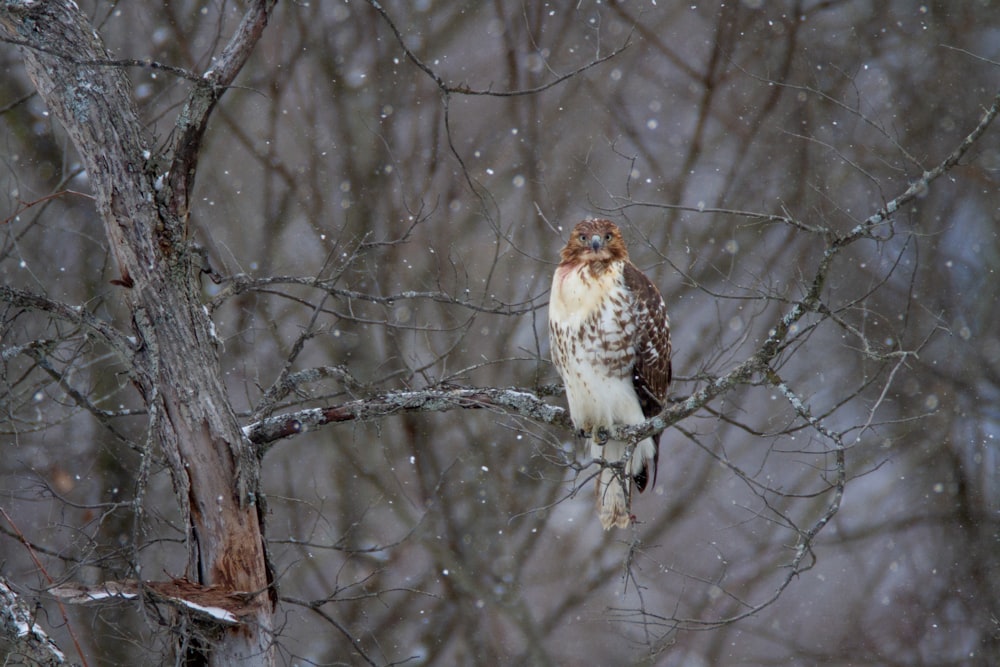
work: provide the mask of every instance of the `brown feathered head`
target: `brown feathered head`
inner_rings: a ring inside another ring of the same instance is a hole
[[[605,265],[611,262],[628,259],[628,254],[626,246],[618,226],[609,220],[603,219],[588,219],[576,224],[567,242],[560,254],[562,264],[595,263]]]

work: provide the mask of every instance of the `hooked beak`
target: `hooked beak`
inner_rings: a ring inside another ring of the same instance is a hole
[[[594,252],[598,252],[602,248],[604,244],[603,238],[600,234],[596,234],[591,237],[590,246]]]

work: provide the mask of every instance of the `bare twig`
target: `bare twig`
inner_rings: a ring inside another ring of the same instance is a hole
[[[631,44],[632,32],[628,35],[621,46],[604,56],[599,57],[567,73],[558,76],[553,80],[535,87],[520,90],[498,91],[490,89],[477,89],[462,85],[454,86],[446,83],[442,77],[416,55],[406,44],[402,34],[378,0],[368,0],[368,4],[377,12],[390,28],[407,58],[416,66],[430,77],[445,95],[455,94],[475,96],[514,97],[538,94],[562,83],[596,66],[614,58],[626,50]]]
[[[19,655],[28,659],[31,664],[48,665],[61,665],[66,663],[65,656],[54,642],[36,622],[36,615],[33,611],[10,586],[4,578],[0,577],[0,644],[10,651],[9,655]]]
[[[637,426],[611,428],[610,438],[637,442],[663,430],[672,424],[692,414],[714,398],[766,370],[782,349],[790,329],[808,313],[821,309],[821,293],[834,259],[842,249],[863,238],[871,238],[875,229],[890,218],[893,214],[927,190],[931,183],[954,167],[994,120],[1000,110],[1000,94],[998,94],[975,127],[950,154],[934,168],[925,172],[900,194],[845,234],[832,239],[822,257],[804,298],[792,306],[772,329],[769,335],[755,353],[724,375],[714,380],[679,405],[667,408],[658,415]]]
[[[508,303],[497,300],[488,305],[477,303],[466,297],[459,297],[443,291],[428,291],[406,290],[398,293],[382,295],[335,287],[332,281],[309,276],[273,276],[254,278],[241,274],[228,278],[226,289],[212,300],[210,308],[214,309],[233,296],[251,291],[260,291],[270,286],[279,285],[298,285],[314,287],[338,298],[361,301],[383,305],[392,305],[398,302],[409,301],[425,301],[458,306],[478,313],[508,315],[518,315],[544,308],[543,294],[522,302]]]
[[[0,508],[0,513],[15,532],[19,540],[25,547],[39,572],[43,575],[51,585],[55,582],[48,572],[35,553],[27,539],[16,524],[3,508]],[[71,623],[64,605],[59,600],[58,604],[62,617],[64,623],[72,639],[73,643],[82,663],[85,667],[89,664],[84,653]]]
[[[93,200],[95,198],[91,195],[71,190],[61,190],[29,202],[21,202],[17,210],[6,218],[0,221],[0,225],[8,224],[23,212],[34,206],[45,203],[54,199],[60,198],[66,195],[71,195],[78,196]]]
[[[83,307],[75,307],[34,293],[0,284],[0,302],[6,302],[16,307],[46,312],[57,318],[82,327],[98,335],[100,339],[119,355],[126,364],[132,358],[134,343],[111,324],[97,317]]]

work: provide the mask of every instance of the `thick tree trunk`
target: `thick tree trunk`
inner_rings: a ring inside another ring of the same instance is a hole
[[[44,2],[8,0],[0,4],[0,32],[21,44],[28,72],[49,110],[66,129],[81,156],[121,272],[116,282],[131,312],[136,344],[131,362],[132,377],[150,410],[152,429],[172,469],[175,490],[189,525],[189,579],[245,599],[240,625],[221,626],[205,657],[213,664],[272,664],[271,639],[275,594],[270,582],[257,490],[259,465],[232,412],[220,375],[218,357],[208,315],[199,300],[196,279],[186,247],[186,207],[207,109],[187,144],[181,187],[157,188],[149,140],[134,107],[129,83],[120,66],[113,65],[95,30],[71,0]],[[257,3],[247,12],[261,11],[257,37],[272,3]],[[194,85],[199,95],[214,83],[206,78],[206,85]],[[210,89],[207,104],[213,106],[218,94]]]

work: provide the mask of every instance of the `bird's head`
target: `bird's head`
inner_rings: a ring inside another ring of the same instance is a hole
[[[619,260],[628,259],[628,252],[619,228],[609,220],[603,219],[588,219],[576,224],[565,246],[561,252],[561,259],[563,263],[598,263],[602,265]]]

